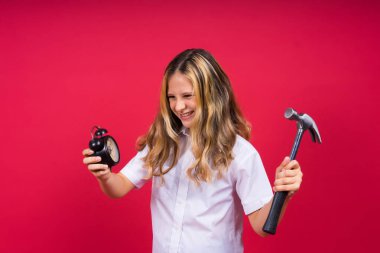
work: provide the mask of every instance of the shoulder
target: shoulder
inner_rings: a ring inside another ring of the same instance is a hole
[[[256,149],[250,142],[239,135],[237,135],[236,138],[235,144],[233,148],[233,153],[235,161],[236,160],[244,159],[245,157],[254,156],[258,155],[258,151]]]
[[[150,150],[147,144],[143,149],[139,150],[138,151],[134,158],[141,158],[146,156],[150,151]]]
[[[247,180],[251,180],[252,182],[259,179],[264,181],[266,177],[264,166],[262,161],[260,155],[254,146],[248,141],[242,137],[237,135],[236,141],[233,150],[233,160],[230,167],[230,173],[234,180],[241,182]]]

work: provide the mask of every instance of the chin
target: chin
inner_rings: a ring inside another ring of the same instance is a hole
[[[192,126],[192,122],[182,122],[182,125],[186,128],[190,128]]]

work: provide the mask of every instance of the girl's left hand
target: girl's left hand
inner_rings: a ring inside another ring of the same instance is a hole
[[[290,157],[285,157],[281,164],[277,167],[276,171],[276,175],[273,189],[275,192],[282,191],[288,191],[288,196],[289,198],[293,196],[295,192],[299,190],[302,180],[303,172],[302,174],[301,168],[298,162],[295,160],[290,161]]]

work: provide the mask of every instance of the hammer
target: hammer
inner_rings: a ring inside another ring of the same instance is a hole
[[[313,119],[308,115],[303,113],[299,114],[292,108],[288,108],[284,114],[285,118],[297,121],[297,133],[290,156],[290,160],[294,160],[296,156],[303,134],[305,130],[309,130],[313,142],[317,142],[320,144],[322,143],[320,135],[317,127]],[[288,192],[283,191],[281,192],[276,192],[274,196],[271,208],[266,221],[263,227],[263,231],[272,235],[276,233],[276,229],[278,224],[279,217],[285,200],[287,196]]]

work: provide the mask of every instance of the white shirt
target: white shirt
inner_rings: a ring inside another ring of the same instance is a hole
[[[153,177],[151,201],[151,209],[153,228],[153,253],[239,253],[243,252],[242,236],[243,222],[243,212],[247,215],[259,209],[272,198],[273,193],[259,154],[251,144],[240,136],[237,136],[233,151],[233,160],[223,178],[214,180],[210,183],[203,182],[198,186],[186,176],[186,171],[194,159],[188,140],[188,136],[182,131],[181,138],[181,153],[177,165],[164,175],[165,184],[161,184],[160,177]],[[147,154],[147,147],[135,156],[120,172],[127,176],[129,180],[139,188],[143,186],[146,181],[145,177],[147,170],[143,168],[143,162],[141,158]]]

